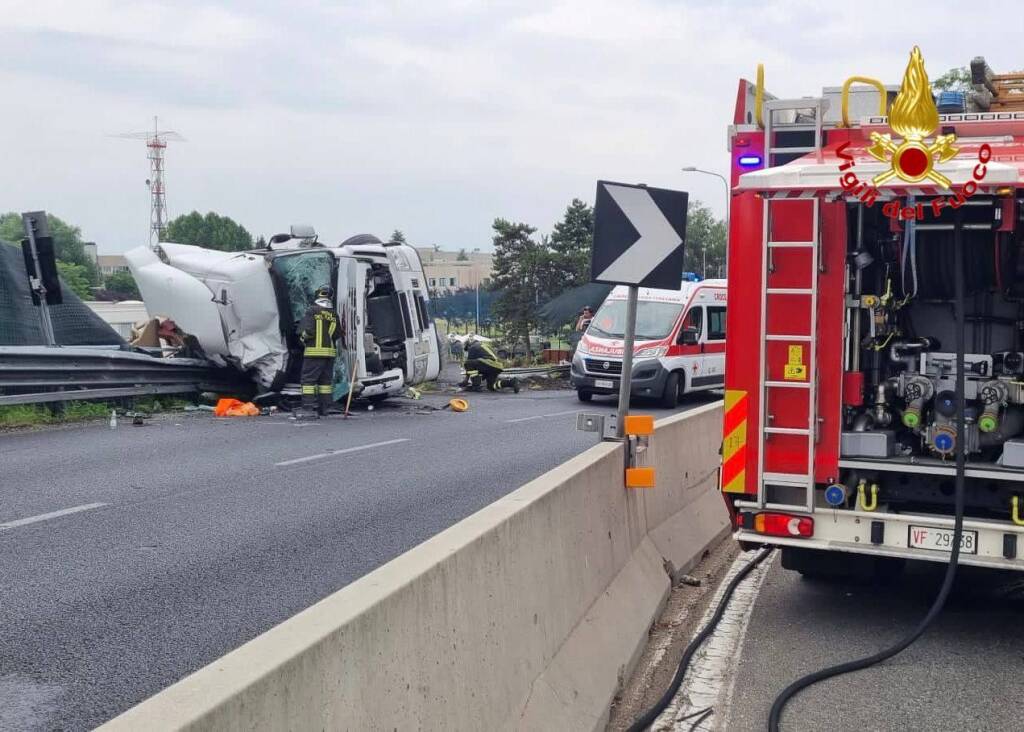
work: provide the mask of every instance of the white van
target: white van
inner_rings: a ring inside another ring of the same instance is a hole
[[[417,250],[401,243],[384,244],[370,235],[355,236],[336,246],[321,245],[309,227],[293,227],[293,233],[273,236],[267,248],[243,252],[221,252],[194,246],[162,242],[155,251],[141,246],[125,255],[151,316],[170,316],[184,332],[195,337],[196,342],[210,362],[234,367],[248,375],[265,390],[298,397],[302,350],[295,328],[319,286],[330,285],[337,294],[336,307],[344,322],[345,359],[338,359],[334,383],[347,385],[350,375],[343,371],[355,364],[355,396],[378,400],[404,391],[405,387],[438,378],[441,348],[429,306],[429,294]]]
[[[720,388],[724,386],[727,292],[725,279],[684,282],[679,290],[639,289],[631,389],[631,396],[657,398],[664,407],[675,407],[683,394]],[[595,395],[618,394],[622,366],[623,344],[628,287],[619,286],[612,291],[598,310],[579,344],[573,359],[570,379],[581,401],[588,402]]]

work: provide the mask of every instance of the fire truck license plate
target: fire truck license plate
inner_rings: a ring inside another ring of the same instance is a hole
[[[604,380],[598,379],[594,382],[595,388],[605,388],[610,389],[615,387],[615,383],[611,380]]]
[[[909,546],[913,548],[921,548],[930,550],[950,552],[952,550],[954,531],[950,528],[942,528],[910,525],[908,529],[909,533]],[[964,530],[961,535],[960,552],[967,554],[977,554],[977,531],[970,531]]]

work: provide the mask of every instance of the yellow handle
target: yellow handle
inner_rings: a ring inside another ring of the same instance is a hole
[[[1024,526],[1024,519],[1021,518],[1019,514],[1019,497],[1014,495],[1011,502],[1012,508],[1011,517],[1014,524],[1020,526]]]
[[[763,63],[759,63],[757,67],[755,90],[755,121],[760,128],[764,129],[763,114],[764,92],[764,67]]]
[[[887,91],[881,81],[872,78],[860,76],[850,76],[844,83],[842,88],[841,101],[842,127],[850,127],[849,114],[849,90],[853,83],[861,83],[874,86],[880,92],[879,111],[879,115],[885,116],[887,109]]]
[[[872,484],[871,489],[871,504],[867,505],[865,494],[866,483],[862,480],[858,486],[858,498],[863,511],[873,512],[877,509],[878,501],[878,484]]]

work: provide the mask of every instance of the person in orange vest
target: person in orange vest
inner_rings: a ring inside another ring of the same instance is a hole
[[[299,323],[299,336],[304,348],[301,376],[302,402],[303,411],[309,410],[310,415],[318,418],[326,414],[332,403],[333,379],[338,340],[343,341],[343,328],[333,303],[334,291],[330,286],[317,288],[314,300]]]

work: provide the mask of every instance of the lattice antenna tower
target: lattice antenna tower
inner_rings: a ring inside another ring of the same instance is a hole
[[[147,155],[150,165],[150,176],[145,182],[150,191],[150,225],[149,242],[151,247],[155,248],[163,238],[163,233],[169,218],[167,209],[165,179],[165,152],[169,141],[182,142],[186,141],[184,137],[172,130],[160,130],[157,117],[153,117],[154,122],[152,131],[123,133],[115,136],[126,139],[141,139],[146,141]]]

